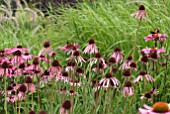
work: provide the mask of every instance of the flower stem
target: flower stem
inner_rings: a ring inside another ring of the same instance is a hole
[[[136,48],[138,37],[138,33],[142,20],[141,18],[140,20],[136,30],[136,35],[134,41],[134,43],[133,47],[134,45],[133,54],[132,54],[134,58],[135,54]]]
[[[7,95],[6,88],[6,75],[4,75],[4,95],[5,93],[4,106],[5,114],[8,114],[7,107],[7,103],[6,99]],[[6,69],[4,69],[4,73],[6,73]]]

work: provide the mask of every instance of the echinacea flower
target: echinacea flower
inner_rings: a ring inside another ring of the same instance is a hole
[[[30,110],[28,114],[35,114],[37,113],[33,110],[31,110],[31,112]]]
[[[146,99],[150,101],[152,97],[152,94],[149,92],[146,93],[139,98],[142,99]]]
[[[21,101],[25,98],[27,90],[27,86],[26,88],[25,84],[21,84],[23,85],[20,85],[18,95],[18,100]]]
[[[52,50],[50,46],[50,41],[45,41],[43,45],[44,46],[40,51],[38,55],[38,56],[42,55],[47,56],[45,55],[49,55],[49,54]]]
[[[130,65],[133,61],[132,55],[131,57],[130,55],[127,59],[120,67],[121,70],[125,70],[130,69]]]
[[[73,80],[69,81],[70,86],[81,86],[81,82],[77,80]]]
[[[123,60],[123,54],[120,48],[118,47],[117,46],[114,50],[114,51],[111,56],[112,58],[113,56],[116,60],[116,64],[121,63]]]
[[[140,52],[143,54],[147,55],[149,59],[153,60],[154,61],[158,60],[156,59],[160,57],[160,53],[166,52],[165,51],[165,49],[163,47],[159,49],[155,48],[146,48],[139,51]]]
[[[70,57],[70,61],[71,59],[72,61],[73,57],[76,63],[80,62],[82,65],[82,62],[86,63],[85,59],[81,56],[79,51],[77,50],[76,49]]]
[[[51,75],[55,75],[59,73],[59,71],[60,73],[62,68],[58,60],[53,60],[52,65],[48,70],[48,71]]]
[[[95,40],[92,38],[90,38],[89,41],[89,43],[85,49],[83,53],[84,53],[87,54],[85,53],[92,54],[99,52],[98,51],[97,47],[95,43]]]
[[[35,91],[35,85],[34,85],[32,80],[31,77],[27,76],[29,77],[26,77],[25,85],[27,86],[28,90],[28,91],[33,92]]]
[[[48,113],[44,110],[41,110],[41,112],[40,110],[38,114],[46,114]]]
[[[132,96],[134,94],[132,86],[132,83],[129,81],[128,80],[125,84],[124,88],[123,89],[123,94],[125,97],[128,96]]]
[[[140,71],[140,74],[132,81],[135,83],[140,81],[141,79],[142,81],[145,80],[150,82],[154,82],[154,78],[148,74],[144,71]]]
[[[69,111],[71,107],[71,103],[70,100],[65,100],[60,108],[59,114],[69,114]]]
[[[139,108],[139,114],[170,114],[170,109],[168,105],[168,103],[162,102],[158,102],[154,103],[152,107],[149,106],[145,104],[142,106],[145,108]]]
[[[129,70],[124,70],[123,74],[123,78],[130,78],[131,76],[131,71]]]
[[[111,73],[107,73],[105,78],[101,79],[99,83],[101,87],[104,87],[102,88],[106,89],[110,87],[117,88],[119,83],[119,81],[114,77],[113,77]]]
[[[159,30],[157,29],[155,29],[153,33],[152,31],[150,35],[149,33],[149,35],[145,37],[145,41],[148,42],[146,41],[153,40],[154,42],[158,41],[162,41],[165,42],[166,40],[166,34],[160,34]]]
[[[90,66],[93,66],[91,65],[98,63],[96,62],[103,64],[101,65],[105,65],[102,67],[106,67],[107,66],[106,61],[102,56],[101,53],[97,52],[95,55],[95,57],[91,58],[90,59],[91,63],[90,61]]]
[[[70,78],[68,74],[68,72],[64,71],[60,72],[56,77],[56,81],[60,81],[69,82]]]
[[[62,47],[59,48],[64,51],[68,51],[69,55],[70,53],[73,54],[74,50],[78,50],[78,43],[73,43],[75,44],[68,44]]]
[[[142,20],[146,19],[147,15],[145,8],[145,6],[144,5],[140,5],[138,10],[130,15],[133,16],[134,16],[139,19]]]
[[[66,64],[68,65],[65,67],[66,72],[67,71],[71,70],[72,71],[76,64],[76,62],[70,61]]]

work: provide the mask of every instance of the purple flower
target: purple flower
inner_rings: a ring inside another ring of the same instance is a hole
[[[144,71],[140,71],[140,74],[137,76],[138,77],[133,80],[134,83],[141,81],[140,80],[144,81],[142,80],[144,80],[152,82],[154,82],[154,78],[148,74]]]
[[[102,88],[106,89],[110,87],[117,88],[119,83],[119,81],[114,77],[113,77],[111,73],[107,73],[105,78],[101,79],[99,83],[101,87],[104,87]]]
[[[144,5],[140,5],[138,10],[135,12],[131,14],[131,16],[135,16],[137,18],[141,20],[146,19],[147,15],[145,8],[145,6]]]
[[[92,54],[99,52],[98,51],[97,47],[95,43],[95,40],[92,38],[90,38],[89,41],[89,43],[85,49],[83,53],[84,53],[87,54],[85,53]]]
[[[112,57],[116,59],[116,62],[117,64],[122,62],[123,60],[123,54],[120,48],[118,47],[117,46],[114,50],[114,51],[111,56]]]
[[[132,96],[134,94],[132,86],[132,83],[129,81],[127,81],[123,89],[123,94],[125,97],[128,96]]]
[[[145,37],[145,41],[148,42],[146,41],[153,40],[155,42],[159,40],[160,41],[161,41],[165,42],[166,40],[166,34],[160,34],[158,29],[155,29],[153,33],[152,31],[150,35],[149,33],[149,35]]]
[[[69,111],[71,107],[71,103],[70,100],[65,100],[60,108],[59,114],[69,114]]]

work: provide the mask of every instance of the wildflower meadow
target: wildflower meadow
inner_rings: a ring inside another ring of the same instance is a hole
[[[169,47],[170,9],[170,0],[76,0],[61,0],[45,1],[41,0],[32,2],[28,0],[3,0],[0,4],[0,95],[0,114],[170,114],[170,84],[169,55],[170,51]]]

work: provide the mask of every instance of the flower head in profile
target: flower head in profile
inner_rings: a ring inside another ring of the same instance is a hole
[[[112,57],[116,59],[116,64],[121,63],[123,60],[123,54],[120,48],[118,47],[117,46],[114,50],[114,51],[111,56]]]
[[[52,53],[52,48],[50,46],[50,41],[45,41],[43,45],[43,47],[40,51],[38,55],[38,56],[43,55],[45,56],[50,54],[51,51]]]
[[[152,107],[149,106],[145,104],[142,106],[145,108],[139,108],[139,114],[170,114],[170,109],[168,105],[168,103],[162,102],[158,102],[154,103]]]
[[[134,94],[132,86],[132,83],[129,81],[128,80],[125,84],[124,88],[123,89],[123,94],[125,97],[128,96],[132,96]]]
[[[95,40],[92,38],[90,38],[88,44],[83,53],[87,54],[85,53],[92,54],[99,52],[98,51],[98,49],[95,43]]]
[[[71,103],[70,100],[65,100],[60,108],[59,114],[69,114],[69,111],[71,107]]]
[[[130,15],[133,16],[134,16],[139,19],[142,20],[146,19],[147,15],[145,8],[145,6],[144,5],[140,5],[138,10],[132,14]]]
[[[144,81],[145,80],[150,82],[154,82],[154,78],[148,74],[144,71],[140,71],[140,74],[135,78],[133,82],[135,83],[140,81],[140,80]]]
[[[105,78],[101,79],[99,83],[101,87],[104,87],[102,88],[106,89],[110,87],[117,88],[119,83],[118,79],[117,79],[114,77],[113,77],[111,73],[107,73]]]
[[[153,40],[154,42],[158,41],[165,42],[166,40],[166,34],[161,34],[158,29],[155,29],[152,33],[151,31],[151,35],[150,33],[149,35],[145,37],[145,41],[148,42],[146,41]]]

